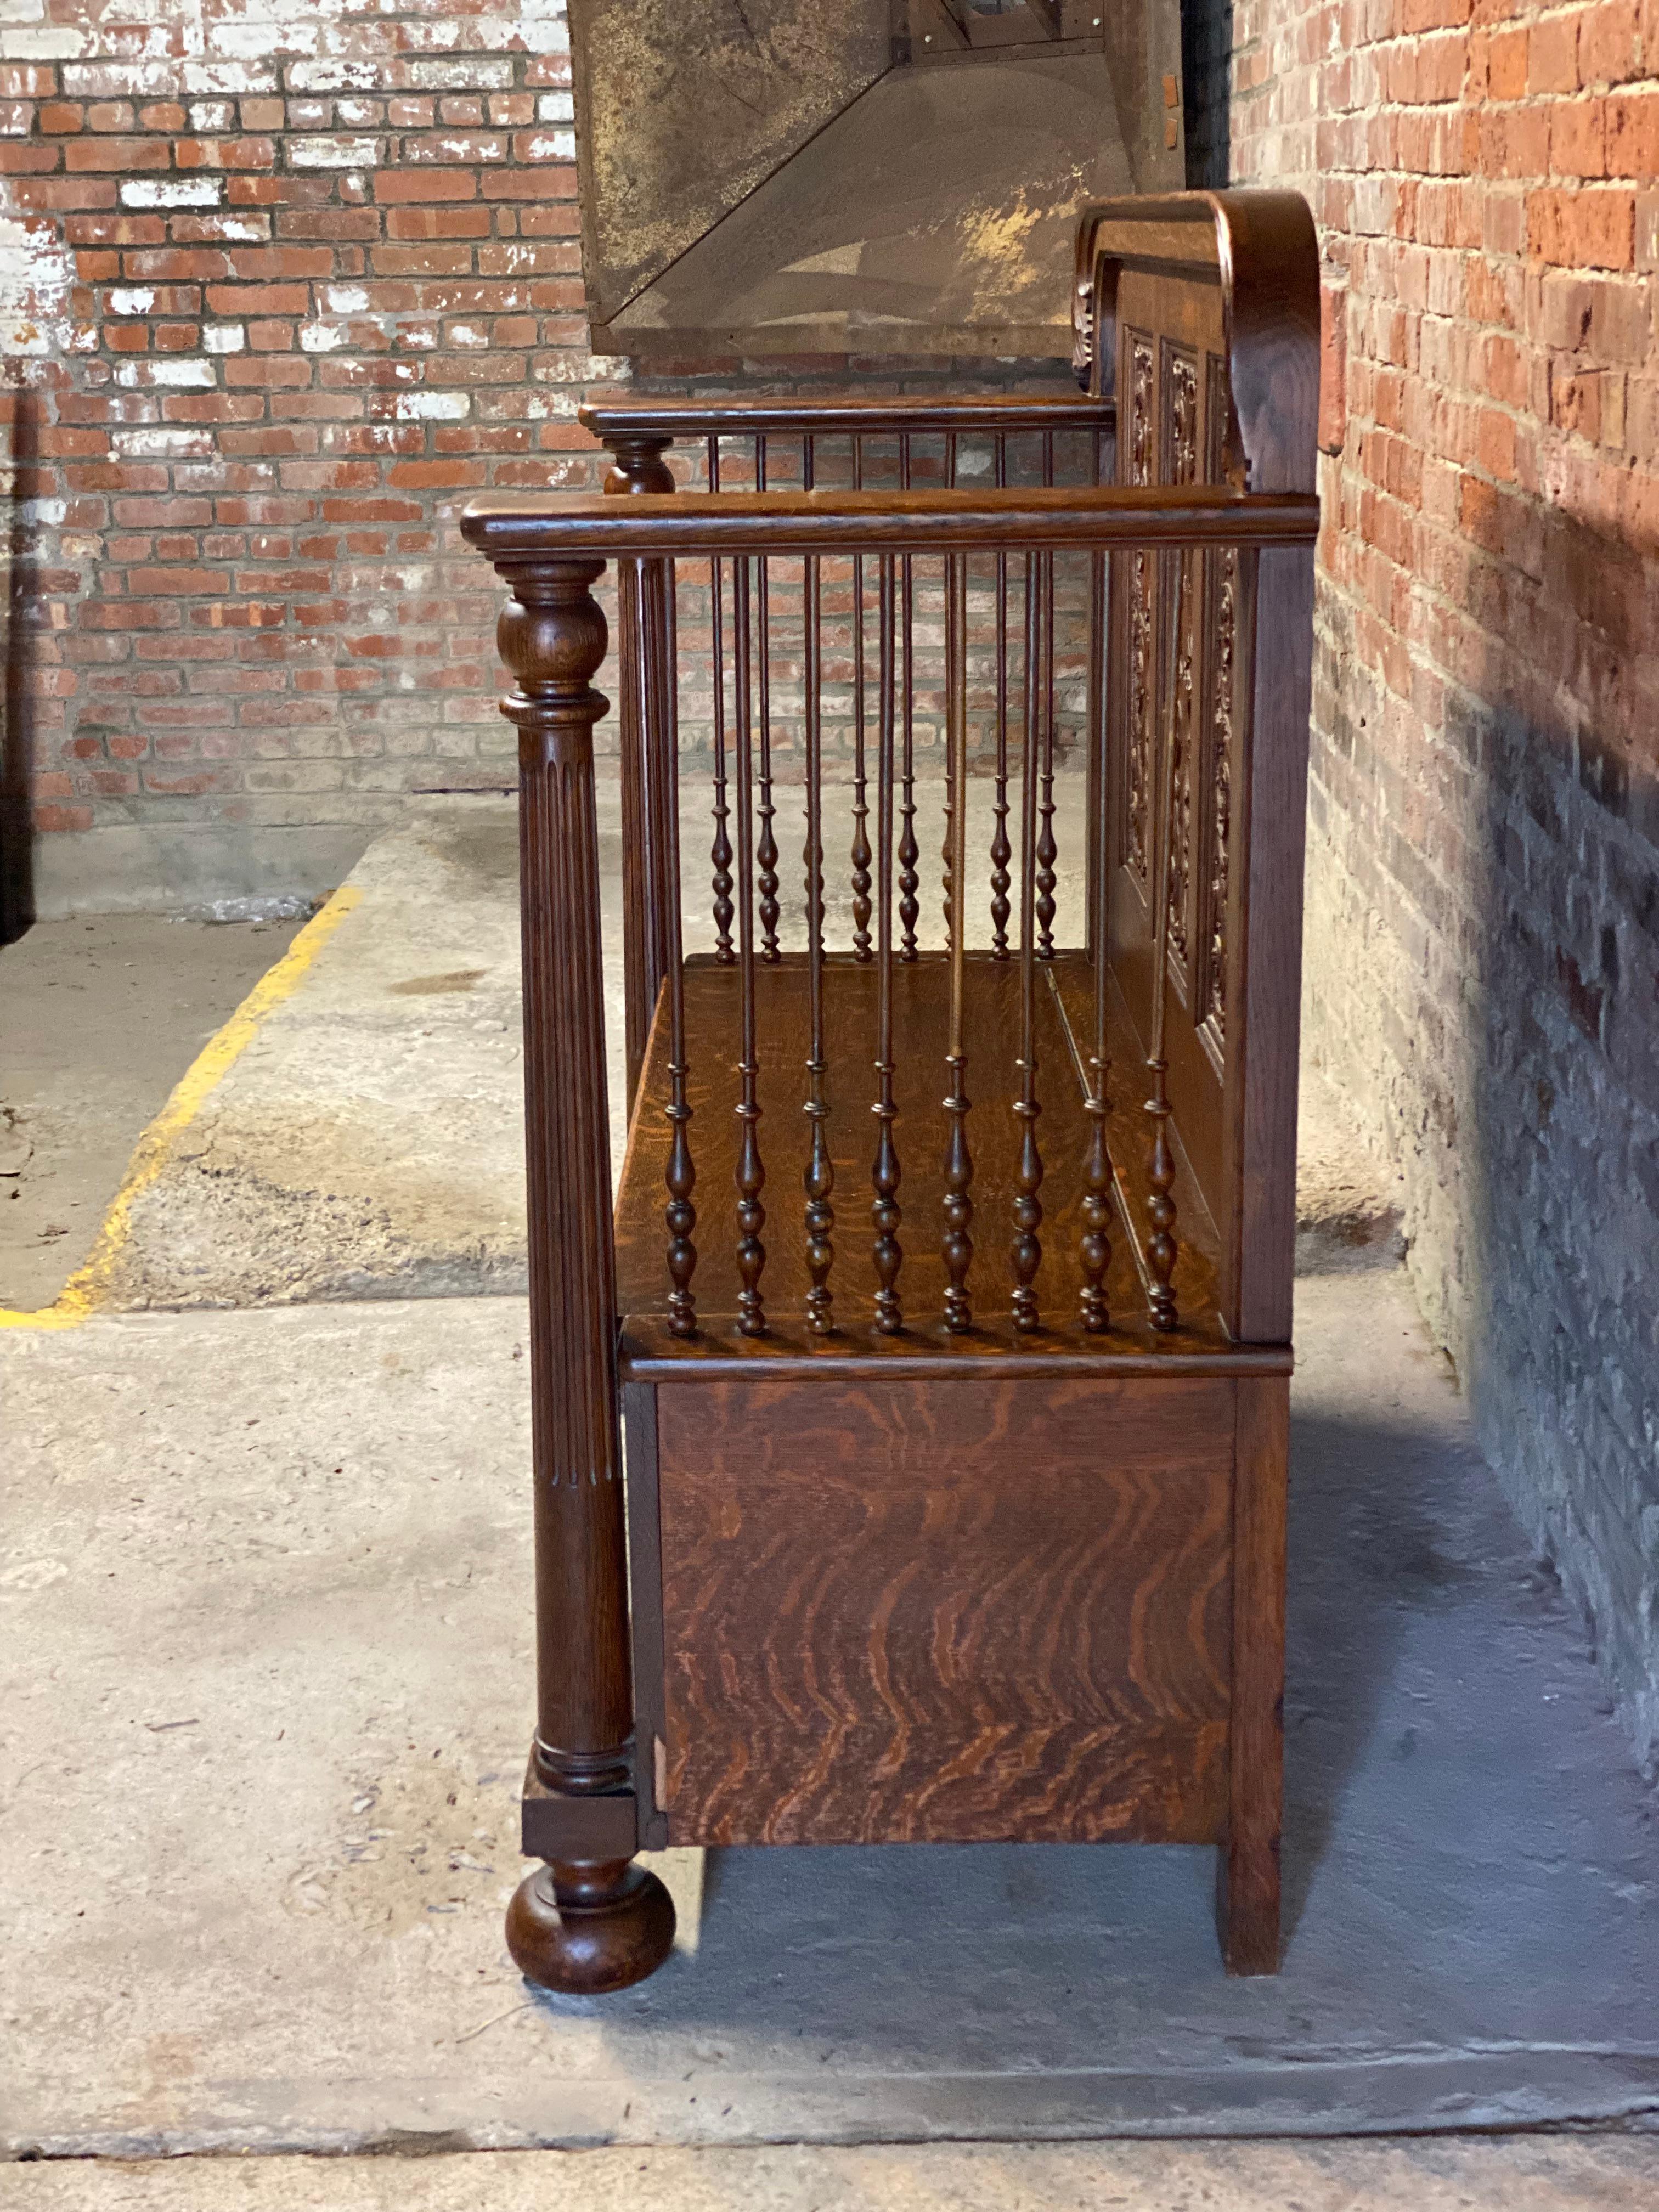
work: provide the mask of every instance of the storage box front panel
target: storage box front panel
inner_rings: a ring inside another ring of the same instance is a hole
[[[1213,1841],[1224,1828],[1231,1631],[1230,1538],[1234,1387],[1224,1380],[953,1382],[951,1387],[880,1380],[668,1384],[657,1391],[665,1691],[659,1790],[673,1843],[1022,1839]]]

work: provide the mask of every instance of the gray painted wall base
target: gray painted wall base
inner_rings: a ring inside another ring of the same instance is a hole
[[[228,920],[303,910],[338,885],[384,824],[368,823],[298,825],[113,826],[36,839],[33,855],[33,904],[36,919],[54,920],[81,913],[142,911],[185,914]]]

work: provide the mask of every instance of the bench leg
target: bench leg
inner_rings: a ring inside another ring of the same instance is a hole
[[[508,1906],[506,1929],[508,1948],[522,1974],[537,1984],[567,1993],[600,1994],[624,1988],[646,1978],[662,1964],[672,1947],[676,1922],[672,1901],[656,1875],[627,1859],[577,1863],[553,1862],[526,1876]]]
[[[1238,1382],[1235,1437],[1233,1541],[1233,1651],[1228,1832],[1218,1855],[1218,1919],[1224,1962],[1230,1975],[1263,1975],[1278,1972],[1279,1950],[1285,1515],[1288,1448],[1288,1378],[1266,1377]]]
[[[1218,1929],[1225,1971],[1231,1976],[1271,1976],[1279,1971],[1280,1909],[1278,1837],[1264,1848],[1238,1847],[1231,1839],[1218,1847],[1217,1863],[1217,1911]]]

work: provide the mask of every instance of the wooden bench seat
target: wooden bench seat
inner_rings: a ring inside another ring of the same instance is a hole
[[[1109,204],[1082,215],[1073,305],[1082,400],[597,401],[581,411],[613,459],[605,495],[489,495],[462,521],[510,588],[498,631],[520,735],[538,1689],[523,1829],[533,1871],[508,1909],[508,1945],[531,1978],[566,1991],[614,1990],[653,1972],[672,1943],[672,1906],[634,1853],[666,1844],[1142,1840],[1214,1845],[1226,1969],[1276,1970],[1302,872],[1312,630],[1319,261],[1307,208],[1287,195],[1231,193]],[[629,1144],[612,1207],[592,735],[609,653],[622,732]],[[596,589],[614,565],[615,646]]]
[[[763,1041],[759,1089],[768,1169],[764,1337],[738,1334],[735,1179],[739,1131],[739,982],[735,969],[695,957],[685,963],[685,1000],[698,1196],[697,1336],[671,1335],[663,1220],[671,1090],[666,1006],[658,1011],[635,1104],[615,1212],[623,1375],[644,1376],[658,1361],[843,1361],[854,1353],[915,1370],[920,1361],[1082,1359],[1102,1373],[1148,1362],[1170,1371],[1194,1352],[1211,1359],[1234,1351],[1216,1303],[1216,1232],[1190,1176],[1178,1169],[1175,1194],[1183,1231],[1175,1277],[1181,1325],[1171,1334],[1152,1328],[1139,1256],[1146,1236],[1139,1178],[1128,1172],[1145,1148],[1140,1099],[1133,1085],[1146,1055],[1119,1002],[1112,1032],[1114,1062],[1131,1076],[1114,1094],[1108,1141],[1122,1163],[1108,1299],[1115,1322],[1105,1337],[1081,1328],[1080,1211],[1090,1134],[1083,1070],[1091,1040],[1074,1032],[1066,1003],[1092,1000],[1092,964],[1083,953],[1061,954],[1040,968],[1038,1055],[1045,1074],[1039,1132],[1045,1163],[1038,1333],[1016,1331],[1009,1316],[1011,1210],[1018,1139],[1019,969],[1015,961],[971,953],[966,964],[969,1139],[980,1193],[968,1285],[975,1325],[961,1335],[945,1330],[943,1261],[948,972],[946,955],[926,952],[895,966],[895,1026],[905,1046],[896,1063],[904,1328],[897,1336],[876,1333],[869,1190],[876,1082],[869,1069],[878,980],[875,964],[835,954],[824,961],[825,1027],[837,1081],[827,1124],[837,1194],[833,1337],[809,1330],[802,1182],[809,1152],[803,1069],[811,1048],[804,955],[787,954],[756,973],[757,1013]],[[1235,1365],[1265,1365],[1261,1353],[1237,1349]]]

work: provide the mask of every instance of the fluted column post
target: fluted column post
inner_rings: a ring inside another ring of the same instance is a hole
[[[616,1313],[592,728],[609,704],[591,683],[606,653],[606,621],[590,589],[605,565],[593,558],[503,559],[497,567],[514,593],[498,622],[498,648],[517,682],[502,710],[520,731],[521,896],[538,1692],[537,1729],[525,1802],[525,1850],[550,1862],[521,1885],[507,1917],[509,1947],[526,1975],[554,1988],[591,1991],[623,1986],[653,1971],[672,1944],[673,1907],[656,1878],[629,1864],[636,1841],[630,1641],[616,1378]]]

